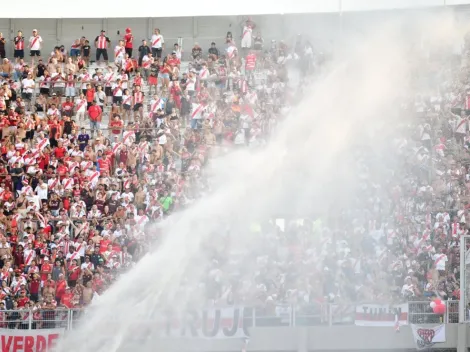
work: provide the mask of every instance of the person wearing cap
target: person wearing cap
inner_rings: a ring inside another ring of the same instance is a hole
[[[134,39],[131,28],[130,29],[129,27],[125,29],[126,34],[124,35],[125,49],[125,53],[129,55],[129,57],[132,57],[133,47],[133,43]]]
[[[34,67],[34,57],[40,58],[41,54],[41,52],[40,52],[43,40],[41,36],[38,33],[37,29],[33,29],[32,35],[29,40],[29,45],[31,60],[31,67]]]
[[[101,30],[101,31],[100,35],[96,37],[95,41],[96,53],[96,59],[97,63],[99,63],[102,56],[107,65],[108,63],[108,54],[107,49],[108,49],[110,45],[110,41],[109,37],[106,36],[106,34],[105,30]]]

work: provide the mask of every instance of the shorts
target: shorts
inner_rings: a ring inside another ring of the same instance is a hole
[[[123,107],[124,110],[129,111],[131,110],[131,106],[128,104],[124,104]]]
[[[139,111],[139,109],[143,107],[142,103],[137,103],[136,105],[135,103],[133,110],[135,111]]]
[[[151,85],[156,85],[158,84],[158,80],[157,77],[153,76],[149,76],[148,80],[148,84]]]
[[[76,93],[75,87],[66,87],[65,93],[66,97],[75,97]]]
[[[160,77],[163,79],[169,79],[169,73],[160,73],[159,76]]]
[[[31,101],[32,97],[32,93],[22,93],[22,99],[27,101]]]
[[[30,56],[32,57],[37,56],[35,57],[39,57],[41,56],[40,51],[41,50],[31,50],[30,52]]]
[[[24,50],[14,50],[14,58],[24,58]]]
[[[27,131],[26,134],[26,139],[29,140],[33,140],[35,131],[33,130],[29,130],[31,131]]]
[[[126,55],[127,53],[129,57],[130,57],[131,59],[132,55],[133,48],[125,48]]]
[[[105,94],[107,97],[112,96],[112,91],[111,87],[105,87]]]
[[[152,46],[152,56],[155,57],[161,58],[162,54],[162,48],[153,48]]]
[[[49,96],[50,89],[48,88],[43,88],[45,87],[41,88],[40,89],[40,94],[42,94],[48,96]]]
[[[71,49],[70,52],[70,56],[75,57],[80,55],[80,49]]]
[[[101,56],[103,56],[103,58],[106,62],[108,60],[108,56],[107,49],[98,49],[100,48],[96,49],[96,60],[99,61]]]
[[[120,106],[122,102],[122,96],[113,96],[113,104],[118,104],[116,105]]]

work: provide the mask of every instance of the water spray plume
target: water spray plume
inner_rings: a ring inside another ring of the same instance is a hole
[[[152,335],[152,323],[163,309],[206,303],[200,296],[202,278],[206,276],[208,265],[213,259],[209,253],[223,248],[227,261],[236,253],[243,258],[239,262],[240,282],[253,277],[251,254],[264,245],[248,227],[252,223],[284,214],[306,213],[324,216],[333,208],[348,207],[358,194],[357,164],[354,159],[357,147],[368,148],[377,154],[379,166],[375,172],[380,173],[391,147],[376,133],[407,122],[394,111],[396,102],[408,94],[414,94],[408,81],[414,66],[410,56],[410,47],[418,42],[423,30],[430,38],[434,35],[442,40],[463,35],[445,15],[435,18],[415,19],[411,30],[405,37],[402,30],[404,23],[414,19],[407,17],[380,24],[359,38],[345,33],[338,51],[322,73],[314,77],[301,103],[289,111],[264,149],[254,152],[239,151],[212,161],[211,192],[184,211],[173,215],[163,223],[154,226],[165,235],[161,242],[128,273],[115,283],[87,313],[79,327],[61,341],[58,351],[89,352],[112,352],[125,350],[124,345],[135,351],[154,351],[145,341],[132,345],[136,325],[141,326],[148,321],[148,337]]]

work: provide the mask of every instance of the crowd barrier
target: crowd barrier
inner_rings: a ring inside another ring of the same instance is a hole
[[[243,327],[300,327],[346,325],[373,326],[393,326],[397,316],[401,325],[414,324],[433,324],[444,323],[453,324],[458,323],[459,317],[458,309],[459,301],[446,301],[446,314],[441,315],[433,313],[429,301],[412,301],[407,303],[397,304],[339,304],[275,305],[260,307],[247,307],[213,308],[202,310],[199,315],[195,314],[199,320],[213,320],[213,312],[219,309],[219,315],[225,316],[233,314],[234,309],[240,311],[235,315],[243,317]],[[86,320],[86,309],[25,310],[12,310],[0,311],[0,328],[7,329],[60,329],[73,330],[82,321]],[[161,314],[152,321],[164,326],[165,314]]]

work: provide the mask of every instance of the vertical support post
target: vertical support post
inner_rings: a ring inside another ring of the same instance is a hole
[[[198,21],[197,17],[193,17],[193,41],[196,41],[196,38],[199,37],[199,19]]]
[[[252,326],[253,328],[256,327],[256,307],[253,307],[252,312]]]
[[[457,348],[457,352],[467,352],[467,342],[466,305],[467,301],[466,272],[466,242],[470,239],[470,235],[465,235],[460,237],[460,289],[459,312],[459,322],[458,331]]]
[[[296,325],[296,310],[293,304],[290,305],[290,311],[289,309],[290,315],[290,325],[291,327],[295,327]]]
[[[466,242],[470,237],[469,235],[465,235],[460,237],[460,290],[459,313],[459,323],[463,324],[466,320],[466,307],[465,309],[467,299],[466,298],[467,294],[466,291]]]
[[[28,322],[28,330],[32,330],[32,323],[33,317],[33,313],[31,309],[29,309]]]
[[[147,21],[145,37],[143,37],[150,40],[151,36],[152,32],[153,34],[152,21],[153,23],[152,18],[148,18]]]
[[[331,303],[327,303],[328,320],[328,325],[331,327],[333,324],[333,314],[332,305]]]

